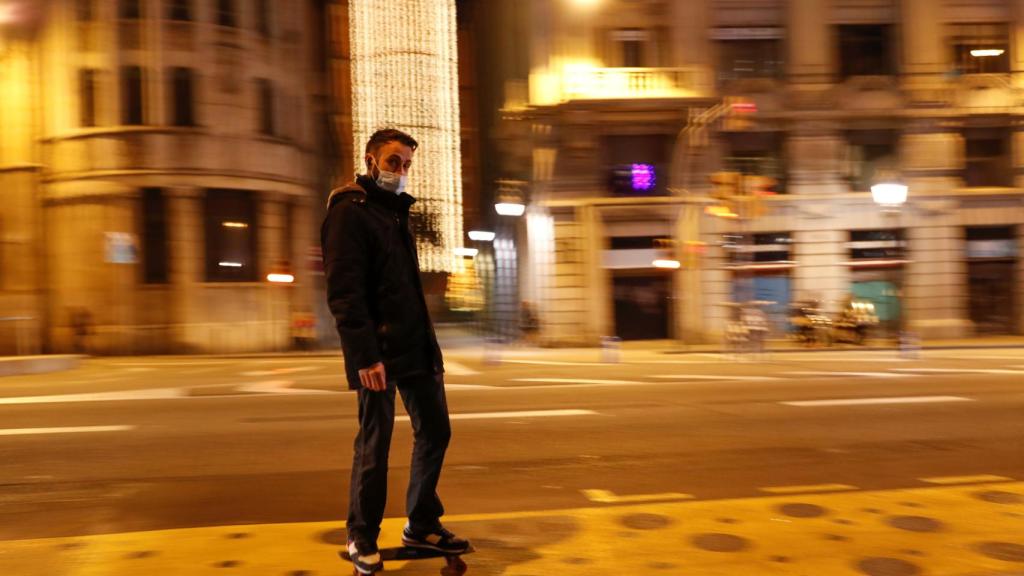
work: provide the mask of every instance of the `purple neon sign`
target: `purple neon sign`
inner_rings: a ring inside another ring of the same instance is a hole
[[[635,163],[631,167],[631,183],[634,191],[650,191],[654,189],[656,185],[656,178],[655,167],[649,164]]]

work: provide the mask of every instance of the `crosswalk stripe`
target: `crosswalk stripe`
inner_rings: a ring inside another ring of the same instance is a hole
[[[1014,479],[996,475],[974,475],[972,476],[953,476],[939,477],[921,478],[920,480],[927,483],[942,485],[969,484],[977,483],[1000,482],[1008,482]]]

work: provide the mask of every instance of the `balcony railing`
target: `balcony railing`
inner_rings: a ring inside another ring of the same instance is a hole
[[[645,99],[656,98],[688,98],[706,96],[710,89],[710,78],[706,71],[695,68],[614,68],[569,65],[564,67],[560,74],[544,74],[534,78],[538,85],[531,95],[532,103],[542,105],[577,100]]]

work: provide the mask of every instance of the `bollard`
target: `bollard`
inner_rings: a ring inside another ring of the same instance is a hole
[[[901,331],[899,337],[899,344],[900,354],[902,358],[911,359],[919,359],[920,343],[916,333],[905,331]]]
[[[494,366],[501,364],[501,339],[496,337],[491,336],[484,339],[484,348],[483,361],[485,365]]]
[[[601,358],[603,363],[619,363],[620,359],[621,338],[616,336],[605,336],[601,338]]]

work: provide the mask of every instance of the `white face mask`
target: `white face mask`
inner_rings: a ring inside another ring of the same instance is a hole
[[[377,167],[379,173],[375,183],[383,189],[398,194],[404,193],[407,180],[407,176],[388,171],[382,170],[374,157],[374,163]]]

